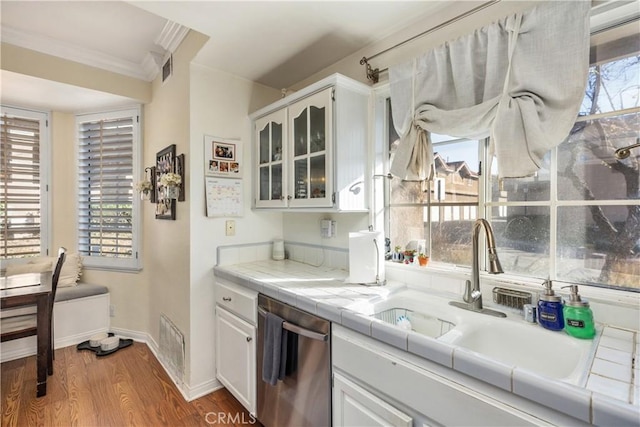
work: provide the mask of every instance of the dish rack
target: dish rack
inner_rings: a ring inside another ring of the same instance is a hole
[[[374,314],[375,318],[389,324],[396,325],[399,318],[406,317],[414,326],[418,323],[431,322],[435,322],[439,325],[435,326],[440,328],[438,336],[445,334],[456,326],[454,323],[435,317],[426,315],[412,310],[399,308],[391,308]],[[415,327],[411,329],[415,332]]]

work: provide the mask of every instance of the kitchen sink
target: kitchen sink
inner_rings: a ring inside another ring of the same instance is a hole
[[[592,340],[578,340],[562,332],[549,331],[536,324],[526,323],[518,313],[510,312],[507,318],[492,317],[448,305],[449,298],[415,290],[409,289],[391,295],[384,300],[377,302],[361,313],[403,329],[410,329],[414,332],[476,353],[499,362],[529,370],[536,373],[577,385],[584,385],[597,344],[597,338]],[[404,319],[408,319],[410,325]]]
[[[535,324],[524,324],[502,319],[491,319],[485,323],[463,324],[440,339],[440,340],[466,349],[503,363],[527,369],[540,374],[575,384],[582,384],[586,379],[590,363],[595,352],[596,340],[580,340],[573,338],[562,332],[548,331]]]

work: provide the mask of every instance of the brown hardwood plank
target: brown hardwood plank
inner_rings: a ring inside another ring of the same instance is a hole
[[[131,382],[122,381],[114,383],[114,390],[117,394],[119,398],[120,408],[123,417],[126,421],[126,426],[145,426],[148,422],[139,410],[142,404],[137,391],[136,391]]]
[[[150,426],[232,426],[237,427],[251,425],[260,427],[260,423],[251,424],[252,418],[229,392],[223,389],[187,403],[179,391],[146,344],[134,343],[134,345],[108,356],[97,358],[93,352],[76,350],[75,345],[56,350],[53,376],[48,377],[47,395],[36,399],[36,361],[34,356],[3,363],[0,367],[0,398],[2,427],[43,426]]]
[[[97,420],[96,416],[98,408],[94,408],[94,402],[92,392],[86,372],[86,362],[85,358],[87,352],[79,351],[72,347],[68,347],[67,354],[68,356],[66,360],[67,385],[70,425],[75,426],[85,425],[92,426],[97,424]],[[75,358],[69,351],[76,351]]]
[[[21,397],[21,390],[24,382],[25,358],[4,363],[2,367],[3,374],[1,380],[1,409],[2,413],[1,422],[1,426],[13,427],[18,426],[18,416],[22,400]]]

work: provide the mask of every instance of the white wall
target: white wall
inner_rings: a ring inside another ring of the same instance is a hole
[[[257,212],[251,211],[252,177],[251,164],[252,158],[250,149],[252,133],[248,114],[278,99],[281,91],[262,86],[223,72],[192,64],[190,75],[190,158],[186,160],[190,174],[190,188],[187,198],[191,204],[190,251],[190,266],[191,288],[190,292],[191,360],[190,389],[207,389],[207,383],[215,379],[214,308],[213,268],[216,263],[216,250],[219,245],[223,245],[270,241],[283,235],[282,213]],[[243,146],[243,162],[244,216],[236,218],[210,218],[205,216],[204,155],[203,138],[205,134],[223,138],[238,139]],[[236,223],[236,236],[225,236],[225,223],[226,219],[233,219]]]
[[[283,237],[286,241],[297,242],[329,247],[348,248],[348,233],[352,231],[365,230],[369,224],[369,213],[284,213],[284,233]],[[320,231],[320,221],[323,219],[331,219],[336,221],[337,225],[337,236],[329,238],[321,238]]]

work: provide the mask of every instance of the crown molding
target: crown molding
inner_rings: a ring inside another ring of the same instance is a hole
[[[145,56],[141,64],[146,76],[146,81],[153,81],[158,74],[162,66],[163,61],[165,54],[157,52],[148,52]]]
[[[165,25],[159,36],[155,39],[155,44],[162,47],[166,51],[167,51],[173,54],[189,32],[190,29],[168,19]]]
[[[145,57],[140,63],[136,63],[72,44],[50,38],[32,34],[10,27],[2,26],[1,33],[2,42],[72,61],[142,80],[151,82],[157,73],[151,78],[151,74],[149,70],[146,66],[147,58]]]

